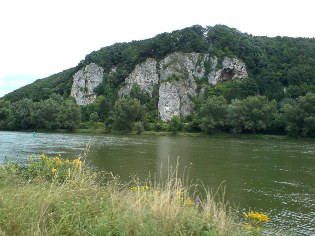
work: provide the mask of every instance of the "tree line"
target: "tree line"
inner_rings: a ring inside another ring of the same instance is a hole
[[[37,102],[33,102],[31,99],[25,98],[12,103],[8,101],[0,100],[0,129],[5,130],[35,130],[42,129],[52,131],[58,129],[65,129],[71,131],[79,127],[81,118],[80,108],[76,104],[74,100],[69,98],[65,99],[61,96],[57,94],[52,94],[48,99]]]
[[[181,131],[194,132],[204,132],[210,134],[225,132],[229,133],[276,134],[285,134],[295,137],[315,137],[315,93],[308,93],[304,96],[301,96],[296,99],[285,99],[280,102],[274,100],[270,100],[265,96],[257,95],[253,96],[249,96],[244,99],[234,99],[229,102],[223,95],[212,95],[205,99],[196,99],[195,104],[196,108],[195,112],[186,118],[174,117],[168,122],[163,122],[158,119],[155,109],[149,108],[155,112],[150,112],[145,102],[133,97],[125,97],[117,99],[114,104],[111,110],[104,97],[100,97],[93,103],[89,105],[80,107],[71,99],[65,99],[59,95],[55,94],[51,95],[48,99],[37,102],[33,102],[29,99],[25,99],[12,103],[0,99],[0,130],[34,130],[41,129],[48,130],[65,129],[71,131],[77,128],[87,128],[99,123],[103,123],[107,132],[115,131],[128,132],[135,130],[138,134],[145,130],[162,131],[168,131],[174,133]]]

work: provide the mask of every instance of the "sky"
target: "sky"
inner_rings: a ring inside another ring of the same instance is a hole
[[[313,11],[315,7],[315,0],[225,0],[161,0],[157,1],[147,0],[14,0],[2,0],[0,4],[0,97],[16,89],[32,82],[75,66],[88,54],[103,47],[112,45],[117,42],[126,42],[154,37],[155,35],[165,32],[169,32],[198,24],[204,26],[213,26],[217,24],[223,24],[247,33],[259,36],[266,36],[315,37],[315,15]]]

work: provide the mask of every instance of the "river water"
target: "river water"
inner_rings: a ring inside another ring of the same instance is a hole
[[[176,137],[146,136],[125,136],[78,134],[62,134],[40,133],[34,138],[31,133],[15,132],[0,132],[0,163],[6,158],[24,160],[31,154],[39,155],[43,153],[50,155],[59,154],[66,158],[76,157],[86,149],[88,143],[90,147],[87,158],[88,162],[97,169],[110,171],[115,175],[119,175],[123,179],[128,180],[130,176],[136,175],[143,179],[149,175],[166,171],[169,165],[175,166],[178,160],[180,171],[184,170],[192,181],[201,180],[204,185],[215,190],[220,186],[225,186],[225,198],[241,211],[253,210],[267,213],[271,218],[269,225],[275,235],[291,233],[295,235],[315,235],[315,141],[297,140],[265,140],[226,138]]]

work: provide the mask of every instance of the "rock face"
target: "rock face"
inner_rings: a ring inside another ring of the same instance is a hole
[[[171,120],[174,116],[178,116],[185,117],[190,114],[191,114],[194,108],[194,105],[189,96],[196,96],[196,85],[194,80],[186,80],[182,79],[178,81],[162,82],[159,89],[159,99],[158,106],[160,117],[162,121],[167,121]]]
[[[168,56],[163,60],[160,63],[160,77],[161,81],[165,80],[168,78],[173,76],[173,75],[181,77],[185,75],[188,78],[194,78],[201,79],[204,75],[205,72],[204,65],[205,60],[207,60],[208,56],[204,54],[194,53],[173,53]]]
[[[147,60],[139,65],[137,65],[133,72],[124,80],[126,84],[118,93],[119,96],[129,95],[133,85],[136,84],[140,87],[141,91],[147,93],[151,96],[153,91],[154,85],[158,84],[159,82],[159,76],[157,72],[157,61],[151,58],[148,58]]]
[[[158,108],[161,120],[164,121],[169,121],[172,117],[177,116],[185,117],[193,112],[194,105],[189,96],[195,96],[197,87],[195,79],[201,79],[204,74],[204,62],[205,56],[197,53],[175,53],[170,55],[160,62],[160,78],[161,84],[159,90],[159,97]]]
[[[80,70],[76,73],[74,74],[73,79],[73,83],[71,91],[71,96],[75,98],[77,104],[82,105],[86,105],[91,103],[96,99],[96,95],[94,92],[95,87],[99,85],[102,82],[104,69],[94,63],[90,63],[90,64]]]
[[[180,110],[178,109],[180,106],[180,99],[177,88],[177,85],[169,82],[166,82],[162,83],[159,89],[159,101],[158,105],[159,109],[159,113],[162,121],[166,121],[170,119],[175,116],[179,116],[180,114]]]
[[[155,59],[149,58],[144,62],[136,66],[134,70],[125,80],[125,84],[118,93],[121,96],[129,95],[133,85],[138,85],[142,91],[152,96],[154,86],[159,84],[159,97],[158,108],[160,117],[162,121],[169,121],[175,116],[185,117],[193,112],[194,105],[190,98],[197,95],[197,85],[196,81],[201,80],[207,80],[209,84],[214,84],[230,80],[247,78],[247,73],[245,64],[238,59],[225,57],[222,63],[222,69],[217,69],[218,65],[218,61],[217,57],[211,57],[207,54],[197,53],[184,53],[174,52],[158,62]],[[199,90],[199,95],[204,93],[205,88]],[[206,71],[212,71],[207,74]]]
[[[218,82],[222,82],[237,79],[242,79],[248,77],[248,76],[245,63],[244,63],[236,58],[232,59],[225,57],[222,63],[222,69],[217,70],[213,70],[208,76],[208,81],[209,83],[214,85],[218,83]]]

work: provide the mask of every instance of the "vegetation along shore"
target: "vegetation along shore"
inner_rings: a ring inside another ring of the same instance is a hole
[[[165,180],[148,179],[147,181],[141,181],[135,178],[125,183],[109,173],[96,172],[85,163],[83,159],[77,158],[72,160],[64,159],[59,155],[51,157],[41,154],[40,158],[30,157],[26,166],[15,162],[8,162],[0,168],[0,235],[214,235],[261,235],[269,219],[268,215],[258,212],[250,211],[239,214],[219,197],[209,191],[196,191],[196,186],[184,184],[183,178],[178,178],[176,170],[169,170],[169,174]]]

